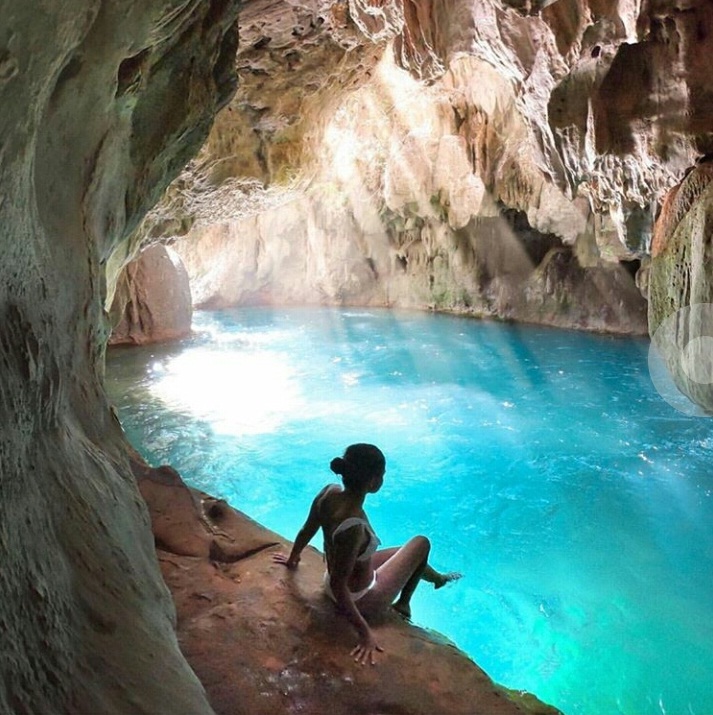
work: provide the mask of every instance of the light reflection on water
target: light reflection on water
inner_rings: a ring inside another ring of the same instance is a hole
[[[434,566],[465,572],[464,579],[438,592],[420,589],[414,602],[415,621],[448,635],[499,683],[532,692],[571,715],[713,714],[713,504],[710,459],[713,452],[713,421],[679,414],[656,394],[647,373],[647,342],[402,312],[288,309],[251,309],[196,315],[195,336],[177,346],[112,350],[108,360],[107,383],[129,437],[151,463],[172,463],[189,483],[227,500],[271,528],[293,539],[315,492],[331,478],[328,461],[352,441],[375,442],[387,453],[387,474],[383,489],[366,503],[371,518],[384,543],[396,545],[415,533],[427,534],[434,544]]]

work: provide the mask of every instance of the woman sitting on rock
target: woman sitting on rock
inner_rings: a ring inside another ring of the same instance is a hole
[[[355,444],[348,447],[343,456],[331,460],[330,469],[342,477],[344,488],[331,484],[323,488],[315,497],[305,523],[298,533],[290,555],[276,554],[273,559],[291,569],[297,568],[303,550],[321,527],[323,531],[326,562],[325,591],[358,631],[359,643],[351,652],[357,662],[374,664],[374,652],[383,650],[377,643],[364,617],[383,611],[393,604],[393,608],[406,618],[410,618],[410,600],[420,580],[425,580],[438,588],[461,576],[455,573],[440,574],[428,564],[430,541],[422,536],[416,536],[401,547],[378,550],[380,542],[369,523],[363,508],[366,494],[376,492],[382,487],[385,470],[385,457],[377,447],[367,444]]]

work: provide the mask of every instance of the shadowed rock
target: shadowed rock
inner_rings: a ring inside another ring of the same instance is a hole
[[[130,472],[123,433],[107,402],[102,383],[106,332],[104,263],[205,139],[215,114],[234,92],[237,2],[180,0],[70,0],[46,3],[5,0],[0,3],[0,387],[0,683],[0,710],[3,714],[110,713],[197,715],[211,712],[202,687],[180,653],[173,629],[174,607],[159,572],[145,506]]]

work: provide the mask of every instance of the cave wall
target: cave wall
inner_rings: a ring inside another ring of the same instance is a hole
[[[146,512],[127,465],[126,445],[102,389],[102,355],[108,331],[105,314],[119,270],[144,242],[200,229],[218,206],[225,212],[209,231],[285,206],[324,234],[307,232],[307,242],[275,250],[252,238],[247,255],[313,255],[325,276],[335,269],[323,261],[336,214],[359,225],[356,244],[343,244],[340,255],[362,267],[345,272],[356,296],[379,285],[378,274],[436,260],[442,248],[453,272],[477,246],[479,229],[503,209],[527,218],[526,234],[534,230],[548,276],[573,275],[559,266],[577,256],[576,269],[603,269],[600,260],[646,258],[653,217],[662,195],[711,146],[713,17],[706,2],[559,0],[555,3],[430,0],[279,3],[251,0],[244,5],[244,52],[237,54],[244,87],[225,111],[200,155],[138,231],[142,217],[207,137],[215,114],[235,90],[236,3],[229,0],[82,0],[38,5],[0,0],[0,409],[0,628],[3,634],[1,708],[2,712],[210,712],[201,688],[178,651],[172,627],[173,610],[156,565]],[[343,194],[332,202],[337,175],[313,161],[314,150],[339,123],[346,93],[369,83],[385,46],[393,46],[397,63],[439,90],[432,135],[408,131],[413,115],[400,116],[401,148],[415,158],[455,148],[454,168],[466,157],[468,171],[424,191],[421,180],[436,181],[431,170],[402,190],[410,174],[385,171],[401,154],[388,142],[360,159],[374,170],[361,186],[381,188],[374,205],[345,210]],[[681,268],[664,250],[659,286]],[[705,243],[694,243],[693,261],[706,261]],[[691,299],[683,280],[671,304]],[[290,242],[293,237],[267,230],[261,236]]]
[[[129,263],[120,274],[109,313],[112,328],[108,345],[128,344],[133,345],[177,340],[191,335],[193,309],[189,277],[181,259],[173,250],[161,244],[153,244],[141,252],[137,258]]]
[[[597,247],[593,214],[585,198],[571,200],[537,168],[537,152],[529,144],[529,130],[517,108],[511,85],[490,64],[469,56],[459,56],[440,80],[426,86],[395,65],[389,47],[363,86],[345,96],[324,127],[308,187],[272,194],[247,217],[196,221],[188,235],[173,244],[188,268],[197,307],[269,303],[350,304],[431,309],[572,327],[630,333],[646,332],[645,301],[634,282],[633,273],[618,260],[634,256],[623,249],[610,261],[603,260]]]
[[[666,367],[678,389],[708,414],[713,413],[713,165],[706,159],[692,169],[667,195],[655,227],[649,282],[649,329],[656,354]]]
[[[346,14],[325,22],[318,3],[303,3],[300,18],[245,22],[237,66],[245,82],[215,128],[199,160],[188,169],[146,230],[170,238],[191,235],[179,248],[194,282],[200,283],[198,305],[291,300],[429,307],[596,329],[643,332],[646,282],[653,223],[664,194],[711,145],[711,81],[702,59],[712,50],[710,6],[701,0],[674,5],[656,0],[560,0],[556,2],[472,0],[366,2],[351,0]],[[556,264],[532,265],[524,275],[522,244],[536,233],[544,246],[553,236],[559,239]],[[338,77],[303,61],[308,50],[347,47]],[[418,93],[382,78],[389,59],[421,82]],[[207,270],[202,244],[225,245],[227,266]],[[505,264],[502,276],[483,277],[482,264],[496,264],[512,246],[514,268]],[[501,216],[503,245],[484,257],[494,216]],[[525,218],[522,234],[507,229],[512,211]],[[351,26],[373,41],[377,54],[349,31]],[[299,286],[289,267],[307,267]],[[583,280],[590,288],[568,293]],[[237,120],[244,131],[233,132]]]
[[[236,2],[183,0],[105,2],[92,0],[37,4],[3,0],[0,4],[0,331],[0,629],[2,636],[0,711],[4,713],[100,712],[105,713],[210,713],[203,690],[179,652],[173,630],[173,607],[158,570],[146,509],[129,470],[122,433],[102,388],[103,352],[108,331],[103,312],[105,293],[102,267],[115,246],[132,232],[145,212],[207,136],[213,116],[235,90]]]

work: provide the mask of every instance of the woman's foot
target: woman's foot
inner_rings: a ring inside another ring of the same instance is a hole
[[[459,579],[462,577],[462,574],[458,572],[449,572],[445,573],[438,573],[434,576],[432,581],[435,589],[439,589],[446,585],[446,584]]]
[[[392,604],[392,608],[402,617],[407,621],[411,621],[411,611],[410,604],[402,602],[399,600]]]

